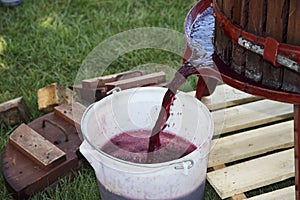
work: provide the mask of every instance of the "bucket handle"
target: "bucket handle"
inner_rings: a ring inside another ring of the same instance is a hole
[[[183,173],[186,175],[188,175],[188,170],[193,167],[194,163],[194,161],[192,160],[185,160],[185,161],[174,163],[172,164],[179,164],[179,163],[182,165],[178,165],[173,168],[176,170],[183,170]]]
[[[188,169],[192,168],[194,164],[194,161],[192,160],[187,160],[183,161],[170,164],[172,165],[176,165],[178,166],[176,166],[173,168],[177,170],[184,169],[186,169],[184,168]],[[177,164],[181,164],[183,165],[178,165]]]
[[[110,90],[106,93],[108,95],[116,93],[121,91],[122,89],[120,87],[116,87]]]

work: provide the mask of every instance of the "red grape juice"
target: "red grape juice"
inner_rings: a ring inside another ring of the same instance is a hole
[[[185,62],[182,66],[175,74],[175,76],[168,86],[167,85],[168,89],[165,94],[162,101],[160,113],[152,130],[152,133],[150,137],[149,144],[148,152],[152,152],[161,145],[160,140],[160,133],[167,125],[166,123],[170,115],[170,109],[173,104],[175,99],[175,95],[179,87],[186,81],[187,77],[195,73],[197,70],[191,63],[187,62]]]
[[[137,131],[132,131],[121,133],[112,138],[105,144],[101,148],[102,151],[110,155],[123,160],[136,163],[144,164],[148,164],[165,162],[178,159],[194,151],[197,147],[185,139],[181,137],[171,133],[164,131],[160,133],[160,146],[152,152],[148,152],[149,138],[151,134],[151,130],[139,130]]]

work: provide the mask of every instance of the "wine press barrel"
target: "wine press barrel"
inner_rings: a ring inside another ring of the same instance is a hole
[[[300,57],[300,0],[215,0],[213,5],[216,22],[215,27],[214,45],[216,54],[226,65],[237,73],[262,85],[265,87],[277,90],[281,90],[293,93],[300,93],[300,73],[299,69]]]

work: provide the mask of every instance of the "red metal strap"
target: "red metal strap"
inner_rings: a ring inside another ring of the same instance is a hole
[[[265,43],[264,52],[263,56],[264,60],[268,61],[273,64],[273,65],[278,67],[281,66],[280,64],[276,63],[277,56],[278,52],[279,43],[276,39],[269,37],[267,37]]]
[[[213,0],[213,6],[216,22],[216,24],[220,27],[223,32],[233,43],[238,44],[238,39],[241,37],[259,46],[264,47],[264,54],[263,58],[268,61],[272,63],[273,65],[278,66],[276,62],[277,55],[281,55],[290,59],[300,64],[300,46],[291,45],[283,43],[279,43],[278,41],[273,38],[267,38],[261,37],[245,31],[239,27],[233,24],[220,10],[215,0]]]

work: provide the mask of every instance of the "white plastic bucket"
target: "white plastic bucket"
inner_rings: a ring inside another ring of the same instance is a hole
[[[210,149],[210,142],[213,135],[213,124],[211,116],[205,105],[193,97],[184,93],[180,92],[176,94],[176,99],[171,109],[173,113],[167,122],[170,126],[165,129],[165,131],[181,136],[195,145],[197,149],[191,153],[179,159],[161,163],[151,164],[140,164],[124,161],[111,156],[100,150],[101,147],[114,136],[121,133],[134,130],[147,129],[151,130],[154,125],[160,110],[162,100],[166,89],[157,87],[145,87],[126,90],[113,94],[95,103],[88,107],[83,116],[81,123],[81,127],[84,141],[80,147],[80,151],[90,163],[95,171],[99,185],[102,200],[119,199],[195,199],[202,199],[206,175],[208,154]]]

